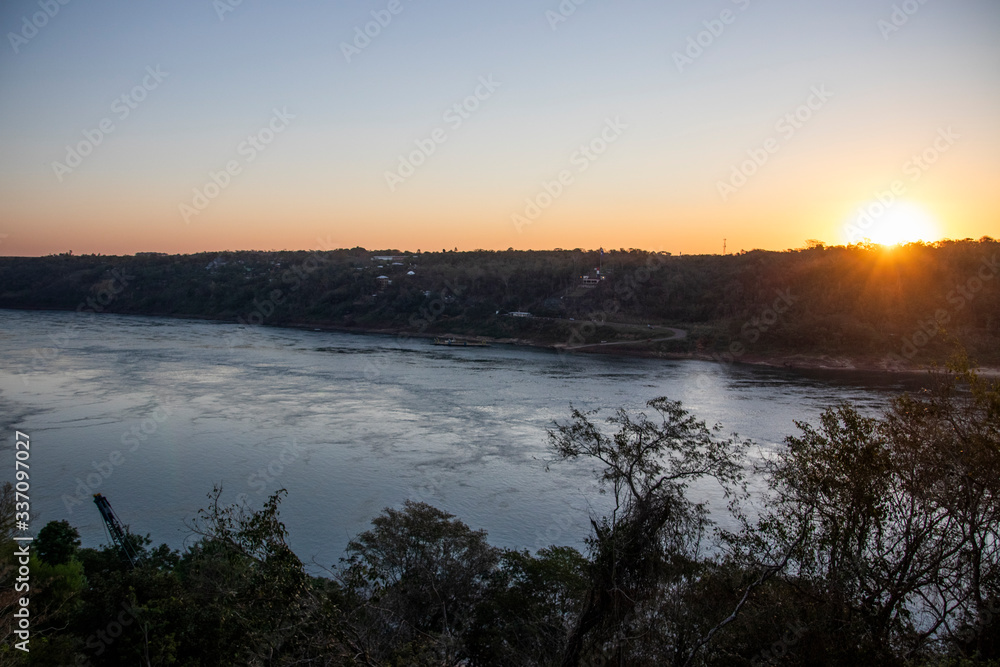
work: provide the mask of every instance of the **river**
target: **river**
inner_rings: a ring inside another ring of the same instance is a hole
[[[0,310],[0,425],[3,429],[1,479],[13,479],[15,428],[31,436],[31,497],[34,530],[51,520],[66,519],[79,529],[85,547],[107,540],[91,494],[102,492],[133,531],[179,548],[192,539],[188,525],[215,484],[223,485],[225,499],[242,498],[259,508],[271,491],[283,487],[290,493],[281,508],[292,546],[303,561],[329,567],[342,555],[344,546],[386,506],[398,506],[407,498],[426,501],[487,532],[494,545],[533,549],[553,543],[582,547],[590,514],[605,510],[608,498],[599,494],[589,462],[551,462],[546,433],[555,420],[566,421],[571,405],[584,409],[637,408],[658,395],[679,400],[700,419],[754,440],[764,453],[796,431],[795,420],[815,422],[824,408],[845,400],[874,412],[918,379],[869,373],[804,372],[697,361],[672,361],[558,353],[522,347],[438,348],[423,339],[321,332],[162,318]],[[701,486],[693,492],[718,506],[718,493]]]

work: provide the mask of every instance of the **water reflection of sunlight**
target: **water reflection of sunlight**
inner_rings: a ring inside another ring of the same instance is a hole
[[[755,440],[766,454],[795,430],[794,419],[814,421],[823,407],[845,397],[877,403],[882,394],[866,382],[838,383],[779,370],[711,362],[576,356],[561,359],[538,350],[510,347],[463,351],[463,356],[435,354],[424,341],[407,341],[405,352],[388,348],[385,338],[284,330],[277,336],[265,329],[254,332],[256,345],[245,350],[230,350],[225,337],[235,326],[170,320],[154,327],[140,327],[147,337],[137,344],[132,319],[108,315],[79,328],[79,346],[65,349],[23,392],[17,375],[0,371],[0,390],[5,401],[17,396],[9,413],[44,412],[53,464],[51,503],[39,508],[54,515],[63,510],[59,495],[121,444],[122,433],[142,421],[161,399],[177,411],[134,451],[125,451],[126,464],[100,487],[157,538],[170,541],[184,518],[193,515],[214,483],[224,482],[228,493],[246,493],[257,503],[276,488],[288,487],[287,517],[300,551],[335,561],[346,541],[365,528],[383,507],[414,497],[456,513],[468,524],[490,530],[491,541],[501,546],[532,547],[540,538],[582,546],[591,513],[602,514],[609,499],[596,492],[592,465],[582,461],[546,465],[552,457],[545,432],[555,422],[567,422],[571,405],[584,410],[599,409],[601,420],[620,407],[641,411],[648,400],[661,396],[678,401],[699,420]],[[15,313],[1,315],[14,324],[0,340],[0,354],[13,360],[12,368],[30,368],[30,350],[39,345],[39,322],[58,328],[73,320],[73,314]],[[692,486],[692,500],[709,502],[722,522],[724,502],[714,482]],[[294,440],[303,454],[281,463],[282,451]],[[99,538],[100,522],[85,530],[88,542]],[[261,470],[277,470],[261,489]],[[557,536],[547,533],[555,518],[559,518]],[[213,339],[215,346],[188,343]],[[344,353],[316,351],[324,346]]]

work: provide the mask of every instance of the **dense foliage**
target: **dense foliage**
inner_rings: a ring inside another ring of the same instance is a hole
[[[223,505],[217,488],[192,526],[198,540],[181,554],[132,535],[143,559],[130,570],[111,548],[80,548],[77,531],[65,522],[51,522],[40,532],[31,559],[31,654],[12,650],[14,492],[8,483],[0,492],[3,550],[0,556],[0,613],[4,620],[0,664],[75,665],[624,665],[725,666],[736,665],[1000,665],[1000,383],[985,381],[961,363],[951,372],[929,376],[930,390],[899,397],[883,416],[866,416],[850,405],[835,406],[772,452],[759,450],[734,435],[726,438],[665,397],[651,400],[646,413],[620,410],[605,420],[577,411],[550,431],[554,461],[581,457],[590,460],[615,509],[607,516],[594,517],[586,554],[555,545],[534,554],[490,546],[486,534],[423,502],[388,508],[349,544],[344,558],[323,576],[310,575],[289,547],[276,493],[259,509]],[[741,530],[716,531],[706,506],[688,497],[691,485],[719,484]]]
[[[635,351],[650,354],[695,354],[739,361],[778,355],[842,356],[872,364],[897,365],[943,360],[957,338],[980,363],[1000,363],[1000,243],[988,238],[977,241],[944,241],[933,245],[825,247],[817,242],[805,249],[780,252],[756,250],[723,256],[679,256],[639,250],[581,251],[369,252],[361,248],[307,252],[229,252],[171,256],[148,253],[125,257],[60,255],[34,258],[0,258],[0,308],[51,309],[211,318],[248,324],[327,326],[346,329],[385,330],[415,334],[454,333],[569,345],[604,340],[635,341]],[[645,325],[675,325],[691,333],[685,340],[648,343]],[[582,325],[589,321],[639,324],[633,328]],[[600,265],[603,279],[587,289],[582,276],[595,276]],[[534,318],[508,317],[511,311],[530,311]]]

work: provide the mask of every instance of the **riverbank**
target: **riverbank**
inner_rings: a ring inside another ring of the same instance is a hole
[[[727,364],[780,368],[806,371],[813,370],[874,373],[918,374],[933,370],[935,366],[914,364],[904,366],[893,362],[888,356],[856,355],[770,351],[766,353],[746,353],[739,356],[711,350],[667,350],[650,347],[650,340],[616,340],[574,345],[568,342],[553,342],[552,336],[533,337],[528,335],[498,337],[470,333],[466,330],[453,331],[441,326],[429,327],[434,330],[417,331],[391,326],[348,326],[316,321],[287,321],[244,326],[265,326],[313,331],[393,337],[404,340],[415,339],[431,341],[436,338],[449,338],[459,341],[544,349],[560,354],[592,354],[638,358],[710,361]],[[225,324],[235,324],[230,320],[194,314],[160,313],[112,313],[116,315],[164,318]],[[671,330],[675,334],[670,338],[653,338],[653,344],[684,341],[688,338],[686,330],[674,327],[658,326],[653,331]],[[1000,378],[1000,366],[982,365],[975,370],[984,377]],[[641,329],[637,324],[605,323],[601,327]],[[63,309],[0,309],[55,312],[67,312]],[[584,324],[568,320],[549,320],[577,326]]]
[[[546,348],[566,353],[709,360],[790,368],[912,372],[949,358],[959,340],[970,356],[986,366],[1000,368],[1000,296],[996,281],[971,285],[962,300],[955,300],[954,285],[967,285],[970,268],[1000,252],[1000,243],[987,240],[901,248],[889,254],[869,248],[816,248],[784,252],[755,251],[727,256],[671,256],[637,250],[605,252],[601,281],[583,286],[579,279],[600,256],[584,250],[422,253],[372,252],[359,247],[319,253],[242,251],[188,255],[0,257],[0,307],[178,317],[425,338],[439,336]]]
[[[354,334],[391,336],[403,339],[421,339],[450,338],[460,342],[464,341],[494,345],[508,345],[548,350],[560,354],[590,354],[639,358],[710,361],[718,363],[803,370],[814,370],[874,373],[919,374],[934,370],[935,366],[912,364],[908,366],[893,363],[888,357],[857,356],[797,353],[745,354],[737,358],[716,352],[701,351],[689,352],[674,352],[647,349],[642,341],[619,341],[576,346],[522,337],[506,337],[502,338],[445,331],[416,332],[388,327],[346,327],[328,324],[304,323],[285,323],[277,326],[307,330]],[[1000,379],[1000,366],[981,366],[976,369],[981,376]],[[686,335],[678,335],[673,340],[683,340]],[[684,334],[683,330],[670,328]]]

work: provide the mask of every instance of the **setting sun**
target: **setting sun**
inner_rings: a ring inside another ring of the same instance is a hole
[[[869,216],[865,220],[863,235],[872,242],[887,246],[919,241],[932,242],[941,238],[942,234],[940,222],[927,210],[915,202],[898,201],[883,209],[880,204],[873,202],[867,209]]]
[[[892,245],[918,241],[932,242],[940,238],[940,226],[934,216],[921,206],[911,202],[898,202],[888,208],[883,216],[872,226],[870,238],[876,243],[883,245]]]

